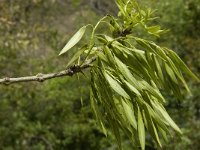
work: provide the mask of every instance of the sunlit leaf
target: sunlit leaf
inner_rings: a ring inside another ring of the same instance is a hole
[[[131,102],[130,104],[128,104],[123,100],[122,99],[122,104],[125,112],[126,114],[126,116],[132,126],[137,130],[137,122],[136,121],[134,112],[131,106]]]
[[[72,35],[72,37],[64,47],[59,54],[60,55],[64,54],[65,53],[73,47],[80,41],[84,34],[86,30],[86,27],[88,26],[84,26],[78,30],[74,35],[73,37]]]
[[[121,86],[119,82],[118,82],[114,79],[106,72],[104,73],[105,75],[105,77],[109,84],[115,92],[124,97],[125,98],[129,99],[130,97],[129,96]]]

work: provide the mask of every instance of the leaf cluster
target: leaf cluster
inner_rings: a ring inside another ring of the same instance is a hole
[[[91,25],[83,26],[69,41],[60,53],[63,54],[69,50],[81,40],[88,27],[92,27],[92,31],[89,43],[81,47],[74,56],[69,63],[68,66],[77,61],[80,66],[92,57],[96,57],[97,61],[91,65],[91,86],[90,95],[91,107],[96,117],[98,123],[105,135],[107,135],[109,131],[107,129],[111,130],[115,136],[120,149],[122,149],[121,144],[120,129],[126,134],[135,145],[137,145],[143,149],[145,149],[145,135],[150,134],[159,147],[163,147],[160,141],[160,136],[166,141],[168,141],[168,135],[170,135],[170,128],[174,129],[180,135],[181,131],[168,114],[164,107],[165,99],[162,94],[161,90],[164,90],[173,94],[180,99],[182,98],[180,87],[184,86],[190,95],[191,93],[182,74],[184,73],[191,77],[195,80],[200,81],[190,70],[175,52],[167,48],[158,45],[152,41],[135,36],[134,29],[139,26],[145,29],[147,33],[157,36],[166,31],[160,29],[160,25],[148,26],[148,23],[156,18],[152,16],[153,12],[149,9],[142,9],[135,0],[116,0],[116,3],[119,9],[118,17],[108,15],[102,18],[95,26]],[[102,24],[108,26],[106,34],[99,34],[97,29]]]

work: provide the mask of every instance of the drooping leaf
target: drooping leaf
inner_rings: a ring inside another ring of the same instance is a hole
[[[178,67],[183,71],[189,75],[194,79],[198,81],[200,81],[198,77],[191,72],[191,71],[186,65],[174,51],[166,49],[169,51],[167,51],[170,56],[171,59],[173,59],[173,61],[177,62],[175,63],[177,66]]]
[[[145,148],[145,130],[143,121],[141,111],[140,113],[140,109],[138,105],[138,134],[140,143],[142,150],[146,149]]]
[[[157,59],[155,55],[152,55],[152,58],[154,59],[152,59],[154,63],[155,67],[155,70],[159,79],[162,84],[164,84],[164,78],[161,65],[159,64],[158,57]]]
[[[132,108],[131,107],[131,103],[127,104],[124,100],[122,100],[122,104],[127,118],[132,126],[137,130],[137,122],[136,121],[134,112]]]
[[[71,64],[74,63],[81,55],[86,49],[87,47],[87,45],[84,46],[75,53],[68,63],[66,67],[71,66],[69,65],[73,65]]]
[[[177,78],[176,77],[172,69],[165,63],[164,65],[166,69],[166,71],[169,76],[174,83],[178,84]]]
[[[118,67],[123,75],[128,81],[128,82],[132,83],[133,86],[137,88],[135,89],[141,90],[142,86],[141,88],[140,84],[138,84],[137,80],[136,80],[126,65],[121,62],[116,56],[115,59],[115,60]]]
[[[125,83],[133,93],[137,94],[136,95],[141,97],[141,95],[139,91],[133,86],[128,82],[126,81],[124,81]]]
[[[115,92],[122,96],[123,97],[129,99],[130,97],[129,96],[121,86],[119,82],[118,82],[106,72],[104,72],[106,80],[107,80],[109,84]]]
[[[180,70],[180,69],[177,68],[173,61],[169,58],[168,60],[171,68],[174,72],[176,75],[178,79],[180,79],[183,84],[185,88],[188,92],[191,96],[192,95],[190,90]]]
[[[163,116],[165,119],[174,129],[175,130],[179,133],[181,134],[182,133],[178,126],[177,126],[168,114],[164,108],[165,107],[162,107],[159,103],[155,101],[156,102],[151,101],[152,106],[153,104],[154,109],[159,111]]]

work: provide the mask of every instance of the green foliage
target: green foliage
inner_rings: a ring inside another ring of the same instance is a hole
[[[63,54],[64,53],[65,53],[79,42],[84,34],[86,29],[86,26],[83,26],[80,30],[79,28],[79,32],[78,30],[77,32],[70,40],[62,50],[59,55]]]
[[[170,135],[169,127],[173,128],[178,134],[182,133],[178,127],[170,117],[163,106],[165,100],[160,91],[161,89],[165,89],[165,91],[172,93],[180,99],[183,98],[180,89],[183,84],[185,88],[190,94],[190,91],[182,74],[187,74],[198,82],[199,80],[188,68],[175,52],[164,47],[159,46],[152,41],[143,39],[138,37],[134,34],[134,29],[139,26],[147,31],[147,33],[157,36],[165,31],[161,30],[159,26],[147,26],[148,22],[156,19],[152,17],[152,11],[148,9],[141,9],[136,1],[130,1],[116,0],[119,10],[118,18],[108,15],[104,17],[94,26],[89,43],[85,48],[85,57],[82,53],[82,48],[81,50],[80,57],[84,57],[82,64],[89,58],[93,57],[97,57],[97,62],[92,65],[91,74],[91,93],[90,91],[91,106],[95,114],[98,123],[105,135],[107,135],[107,128],[112,129],[111,130],[115,136],[120,149],[122,150],[120,132],[120,128],[126,134],[135,145],[141,146],[142,149],[145,149],[145,130],[149,133],[159,147],[162,147],[160,137],[162,137],[167,141],[167,135]],[[96,33],[97,27],[102,23],[106,23],[110,29],[106,34],[100,34]],[[83,37],[83,27],[72,37],[73,41],[69,41],[73,46]],[[72,47],[67,45],[61,52],[62,54]]]
[[[6,86],[0,86],[0,149],[18,150],[25,149],[52,149],[66,149],[87,150],[94,149],[98,150],[107,149],[117,149],[117,145],[113,141],[113,136],[110,132],[108,122],[103,126],[97,117],[97,121],[101,130],[98,128],[93,120],[93,115],[98,114],[100,118],[107,115],[101,107],[98,112],[91,113],[89,97],[89,88],[90,84],[84,79],[80,78],[80,83],[75,77],[71,78],[58,79],[40,84],[31,83]],[[92,28],[88,28],[81,40],[73,48],[69,53],[62,57],[57,57],[58,50],[62,48],[73,33],[86,23],[94,24],[100,16],[97,15],[116,13],[117,9],[113,4],[114,0],[110,1],[106,0],[75,0],[71,1],[57,0],[19,0],[15,1],[9,0],[0,0],[0,62],[1,78],[7,76],[13,77],[25,75],[32,75],[40,72],[45,73],[58,71],[66,66],[66,61],[69,61],[68,66],[75,64],[75,60],[78,60],[80,55],[84,54],[80,61],[84,60],[89,49],[87,42],[90,37],[87,33]],[[156,9],[156,14],[159,18],[152,17],[153,21],[148,21],[145,28],[144,24],[138,25],[133,27],[131,32],[137,37],[154,41],[158,45],[166,46],[174,49],[195,74],[199,74],[200,62],[199,47],[200,43],[199,38],[199,0],[152,0],[148,1],[140,0],[141,7],[146,5],[148,9],[143,8],[145,12],[148,12],[149,8]],[[189,96],[182,85],[181,91],[182,97],[180,101],[172,93],[164,90],[160,90],[166,99],[165,107],[168,113],[179,126],[182,132],[182,137],[176,136],[176,132],[170,129],[171,137],[166,144],[164,142],[165,138],[160,138],[163,148],[173,150],[188,149],[199,150],[200,133],[199,94],[200,89],[199,83],[194,82],[190,82],[189,87],[193,96]],[[91,54],[97,50],[99,59],[104,60],[105,54],[99,51],[95,45],[102,46],[103,41],[107,43],[109,37],[119,42],[125,38],[116,39],[123,31],[123,21],[121,22],[117,16],[114,20],[108,18],[101,23],[95,33],[105,34],[109,36],[105,40],[104,36],[95,36],[95,44],[90,53]],[[126,122],[130,122],[133,128],[137,128],[136,120],[138,119],[137,107],[133,113],[130,101],[122,101],[121,110],[126,118]],[[124,150],[141,149],[137,147],[140,143],[138,135],[138,145],[131,145],[130,140],[125,136],[123,132],[119,129],[121,144]],[[157,149],[157,147],[150,137],[148,132],[145,131],[146,140],[145,141],[145,149]],[[136,88],[126,81],[123,84],[122,89],[126,86],[125,92],[130,91],[134,96],[141,95]],[[162,25],[164,27],[171,30],[164,36],[160,36],[150,33],[161,30],[156,24]],[[165,74],[160,74],[159,62],[147,55],[146,58],[150,58],[152,65],[155,64],[155,69],[159,76],[165,78]],[[132,43],[137,49],[144,50],[135,40],[124,40]],[[111,31],[104,21],[108,22],[116,28],[112,28],[109,24]],[[96,100],[97,104],[91,106],[99,108],[100,102]],[[83,108],[79,98],[82,97],[83,103]],[[134,61],[139,60],[141,53]],[[103,132],[110,138],[105,138]],[[68,59],[74,56],[70,62]],[[189,76],[184,76],[189,80]],[[117,93],[112,89],[112,93]],[[119,24],[118,28],[115,22]],[[180,85],[180,79],[177,79]],[[80,46],[80,50],[76,48]],[[126,48],[128,44],[126,41]],[[149,28],[150,32],[146,29]]]

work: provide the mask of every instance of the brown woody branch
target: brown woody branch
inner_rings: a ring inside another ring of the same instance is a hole
[[[37,75],[33,76],[29,76],[13,78],[6,77],[2,79],[0,79],[0,84],[4,84],[6,85],[14,83],[25,82],[35,81],[40,82],[54,78],[66,76],[71,76],[77,73],[81,72],[85,69],[89,67],[90,67],[91,63],[95,61],[96,59],[96,57],[94,57],[88,60],[82,65],[81,66],[77,65],[72,66],[67,69],[56,73],[52,73],[46,74],[38,73]]]

